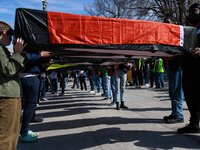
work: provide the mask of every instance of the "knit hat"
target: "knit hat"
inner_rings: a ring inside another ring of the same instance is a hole
[[[192,4],[189,8],[189,9],[194,8],[198,8],[200,11],[200,3],[196,3]]]

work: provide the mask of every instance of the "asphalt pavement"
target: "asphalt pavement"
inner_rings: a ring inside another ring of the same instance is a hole
[[[38,142],[34,143],[18,143],[17,150],[77,150],[81,149],[90,150],[164,150],[183,150],[188,149],[193,150],[200,149],[199,139],[200,141],[200,133],[192,134],[186,134],[182,135],[177,133],[177,129],[185,126],[189,121],[190,115],[184,100],[183,106],[184,122],[175,124],[166,124],[162,118],[171,114],[171,103],[168,94],[168,85],[166,80],[164,89],[149,88],[149,86],[143,86],[143,88],[139,89],[132,86],[126,86],[125,93],[125,105],[129,107],[126,111],[125,109],[117,110],[114,108],[117,106],[109,106],[110,101],[102,101],[103,97],[94,95],[89,93],[89,90],[71,89],[72,82],[69,83],[65,91],[65,95],[63,96],[54,95],[47,93],[46,97],[49,101],[42,101],[38,107],[37,105],[37,116],[42,116],[45,120],[41,123],[30,123],[30,129],[35,132],[39,132]],[[61,93],[60,89],[57,93]]]

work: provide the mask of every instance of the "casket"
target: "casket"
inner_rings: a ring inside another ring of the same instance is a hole
[[[164,57],[168,54],[173,54],[190,53],[196,46],[196,28],[192,27],[156,22],[137,20],[113,18],[100,17],[72,14],[48,11],[32,10],[34,9],[16,8],[15,27],[14,40],[20,37],[22,37],[28,45],[26,46],[25,50],[30,53],[37,53],[40,51],[51,51],[56,53],[60,56],[99,56],[114,56],[114,55],[127,57],[140,56],[144,57],[147,56],[154,56],[158,51],[160,56]]]

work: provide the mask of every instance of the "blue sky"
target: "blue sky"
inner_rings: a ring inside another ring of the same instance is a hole
[[[0,0],[0,20],[2,20],[9,23],[10,24],[14,25],[15,16],[15,12],[17,8],[27,8],[39,10],[42,10],[43,5],[41,0]],[[88,14],[84,11],[83,4],[87,4],[89,2],[93,2],[93,0],[48,0],[47,11],[63,12],[68,13],[84,15],[86,15]]]
[[[2,20],[12,25],[14,25],[15,17],[15,12],[17,8],[26,8],[39,10],[43,10],[43,5],[41,0],[0,0],[0,20]],[[84,15],[89,15],[84,10],[84,6],[82,5],[89,3],[87,2],[91,3],[94,1],[92,0],[48,0],[47,11],[62,12],[75,14]],[[13,49],[12,43],[11,45],[7,47]]]

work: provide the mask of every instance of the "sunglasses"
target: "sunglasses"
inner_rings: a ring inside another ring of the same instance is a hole
[[[14,31],[11,27],[7,32],[8,35],[14,35]]]

